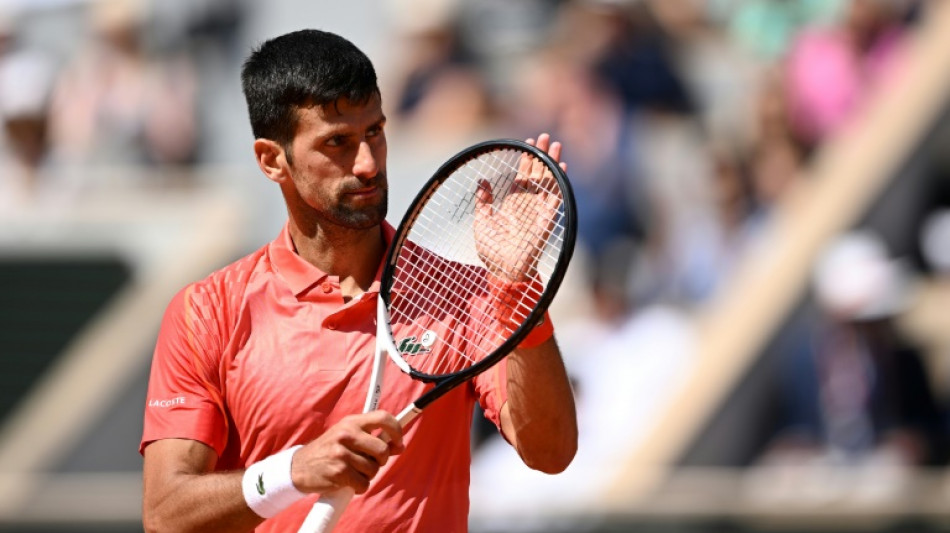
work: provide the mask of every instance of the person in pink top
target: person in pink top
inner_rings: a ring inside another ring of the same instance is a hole
[[[906,46],[906,31],[898,17],[900,12],[895,3],[884,0],[849,0],[842,20],[835,26],[807,28],[798,35],[788,55],[785,68],[791,125],[798,139],[811,149],[841,129],[860,107],[871,92],[885,85],[900,74],[903,52]]]
[[[561,472],[571,463],[577,446],[577,424],[572,391],[549,321],[537,328],[504,362],[436,402],[404,433],[392,415],[420,394],[425,385],[394,372],[387,372],[379,411],[362,414],[375,343],[375,309],[383,258],[395,230],[387,223],[386,123],[373,64],[358,48],[340,36],[316,30],[301,30],[269,40],[254,51],[243,65],[242,82],[254,135],[254,154],[263,173],[280,187],[290,217],[275,241],[180,291],[168,305],[156,345],[149,383],[140,451],[144,456],[143,521],[146,531],[297,531],[318,495],[348,486],[358,493],[337,525],[336,532],[446,532],[467,530],[472,409],[477,401],[530,468],[550,473]],[[558,160],[561,146],[542,134],[534,143]],[[266,472],[280,481],[261,490],[256,472]]]

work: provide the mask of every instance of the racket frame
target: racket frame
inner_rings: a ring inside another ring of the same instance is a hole
[[[391,348],[387,350],[397,367],[415,379],[436,385],[417,399],[412,405],[421,410],[462,382],[488,369],[520,344],[542,318],[554,297],[566,273],[567,266],[573,254],[576,238],[576,207],[570,182],[558,162],[545,152],[523,141],[512,139],[499,139],[478,143],[457,154],[441,165],[416,196],[400,223],[393,238],[382,273],[379,294],[380,304],[387,319],[382,327],[378,324],[378,334],[385,333]],[[525,152],[543,161],[556,180],[561,191],[562,212],[561,217],[575,223],[563,225],[563,246],[550,278],[536,304],[512,335],[490,354],[468,368],[452,373],[433,375],[413,369],[399,354],[395,347],[389,321],[390,291],[394,282],[394,273],[402,247],[406,244],[408,236],[414,222],[438,187],[458,169],[470,161],[482,155],[500,149],[511,149]]]

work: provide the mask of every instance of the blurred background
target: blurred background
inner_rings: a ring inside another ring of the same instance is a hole
[[[421,185],[443,160],[474,141],[550,132],[564,144],[581,221],[578,252],[552,313],[577,396],[581,437],[578,456],[566,473],[552,477],[528,471],[493,429],[477,422],[473,442],[471,531],[904,532],[950,531],[950,119],[950,4],[942,0],[394,0],[375,2],[209,0],[0,0],[0,532],[140,532],[141,459],[137,452],[151,351],[164,307],[178,289],[276,237],[286,217],[279,193],[258,171],[238,75],[242,60],[258,42],[288,31],[312,27],[338,32],[358,44],[376,64],[389,123],[390,222],[396,223]]]

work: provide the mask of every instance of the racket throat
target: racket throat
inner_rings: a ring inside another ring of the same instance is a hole
[[[398,421],[403,429],[409,426],[422,411],[421,409],[417,407],[413,404],[411,404],[396,416],[397,421]]]

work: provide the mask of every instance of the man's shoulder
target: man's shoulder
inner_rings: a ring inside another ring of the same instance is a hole
[[[255,276],[269,271],[269,262],[267,258],[267,247],[266,245],[253,252],[208,274],[205,278],[193,282],[184,287],[182,292],[192,299],[204,300],[219,305],[229,302],[234,303],[238,302]]]
[[[205,280],[206,282],[230,284],[244,284],[256,274],[269,271],[269,261],[267,255],[268,245],[265,245],[251,253],[211,273]]]

